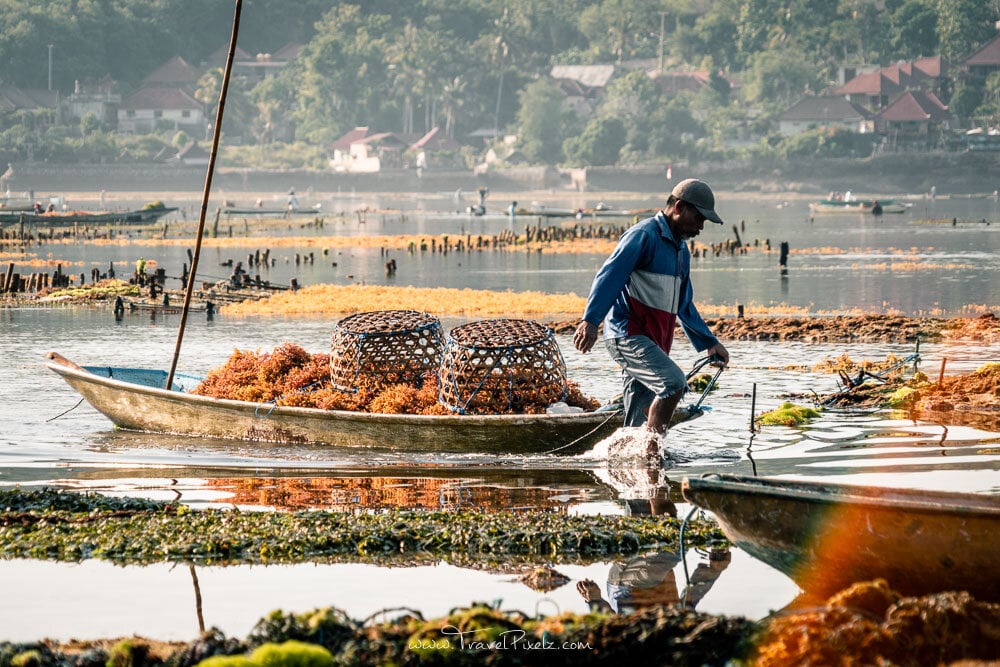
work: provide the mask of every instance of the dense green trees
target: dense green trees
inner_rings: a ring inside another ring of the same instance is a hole
[[[244,0],[239,44],[253,56],[295,42],[305,45],[297,61],[263,82],[233,81],[225,122],[225,136],[251,146],[260,159],[282,153],[273,143],[299,141],[321,147],[358,124],[417,135],[438,125],[457,138],[483,128],[520,133],[522,151],[533,160],[555,163],[613,159],[622,162],[676,159],[715,150],[735,135],[736,119],[749,107],[773,114],[805,92],[817,92],[833,82],[838,65],[891,62],[939,53],[960,61],[994,35],[993,21],[1000,17],[1000,0],[486,0],[296,0]],[[46,89],[51,51],[52,88],[68,95],[76,83],[111,77],[126,94],[148,73],[176,54],[197,65],[228,44],[234,5],[232,0],[4,0],[0,5],[0,80],[23,88]],[[75,120],[63,136],[21,115],[0,120],[0,158],[72,153],[99,139],[106,128]],[[554,85],[541,83],[554,63],[619,64],[616,76],[593,114],[571,113]],[[695,95],[658,88],[646,74],[661,65],[667,69],[697,69],[711,73],[711,89]],[[196,96],[212,119],[221,78],[211,70],[199,84]],[[961,91],[957,106],[981,107],[984,90]],[[727,78],[743,82],[743,87],[729,92]],[[103,145],[102,157],[114,151]]]
[[[567,107],[564,93],[554,84],[546,79],[540,79],[527,85],[520,94],[520,109],[517,116],[517,123],[519,130],[519,141],[525,155],[533,161],[551,164],[560,162],[562,158],[562,147],[564,139],[573,134],[574,115]]]

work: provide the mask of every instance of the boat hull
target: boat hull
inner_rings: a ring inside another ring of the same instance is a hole
[[[175,377],[174,390],[115,378],[115,374],[145,372],[144,382],[165,384],[166,372],[94,367],[82,368],[51,352],[45,366],[60,376],[96,409],[121,429],[212,438],[299,444],[323,444],[352,448],[379,448],[413,452],[469,452],[503,454],[582,453],[621,426],[621,413],[616,410],[567,414],[515,415],[419,415],[383,414],[284,406],[215,398],[186,393]]]
[[[786,481],[728,475],[707,475],[682,481],[682,493],[687,500],[713,513],[727,536],[742,550],[788,575],[805,591],[826,596],[858,582],[884,578],[894,590],[906,595],[921,595],[950,590],[968,591],[980,599],[998,601],[1000,597],[1000,500],[997,496]]]
[[[0,211],[0,221],[14,222],[22,220],[44,227],[48,226],[55,227],[77,224],[100,224],[111,223],[134,224],[153,224],[163,217],[178,210],[175,206],[171,208],[144,209],[116,212],[96,212],[92,213],[78,212],[63,213],[59,212],[37,214],[33,212],[10,212]]]
[[[809,204],[810,212],[814,214],[873,214],[874,201],[861,200],[848,202],[838,201],[830,201],[814,202]],[[892,201],[879,201],[882,214],[900,214],[910,210],[908,205]]]

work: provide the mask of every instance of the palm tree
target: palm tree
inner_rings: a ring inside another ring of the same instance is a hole
[[[203,105],[204,112],[209,120],[206,129],[206,139],[210,139],[216,115],[225,74],[222,68],[209,69],[199,80],[194,95],[195,99]],[[225,110],[225,122],[227,126],[241,128],[245,126],[250,116],[250,104],[240,85],[243,81],[232,78],[228,89]]]

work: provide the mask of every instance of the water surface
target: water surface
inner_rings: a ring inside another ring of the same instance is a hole
[[[915,421],[897,413],[826,412],[817,422],[799,428],[769,427],[751,434],[749,418],[788,399],[836,390],[834,375],[784,368],[806,366],[845,354],[859,360],[912,353],[912,344],[815,344],[726,341],[734,360],[710,398],[711,412],[670,432],[666,445],[678,458],[652,482],[641,471],[613,470],[600,455],[507,457],[476,454],[404,454],[391,442],[377,450],[205,440],[117,431],[42,364],[44,353],[52,349],[80,364],[169,368],[180,318],[171,314],[130,313],[117,323],[106,306],[0,309],[0,485],[54,484],[66,488],[180,501],[196,507],[311,508],[376,511],[397,507],[437,509],[538,510],[582,514],[634,512],[657,486],[669,494],[680,517],[690,509],[677,492],[682,477],[711,471],[1000,494],[1000,430],[992,426]],[[733,223],[705,230],[704,243],[732,238],[734,223],[745,241],[789,242],[793,250],[787,277],[778,272],[776,252],[697,258],[693,270],[697,300],[705,304],[781,303],[821,312],[847,310],[957,313],[973,304],[1000,305],[997,224],[916,224],[917,214],[929,217],[997,218],[996,201],[980,200],[920,202],[904,216],[808,217],[804,202],[720,201],[720,212]],[[584,610],[575,583],[588,577],[604,585],[611,563],[558,565],[571,583],[543,595],[518,582],[514,573],[479,571],[444,562],[407,568],[344,563],[273,567],[195,568],[203,590],[205,622],[242,637],[256,619],[276,607],[297,611],[333,604],[359,619],[386,608],[409,606],[430,617],[478,599],[500,599],[502,608]],[[28,605],[8,605],[0,613],[0,639],[141,634],[158,638],[193,639],[197,632],[191,573],[186,564],[127,568],[91,561],[73,565],[18,560],[0,567],[0,587]],[[296,266],[289,249],[268,274],[274,282],[359,282],[585,293],[603,256],[534,253],[398,254],[398,276],[386,278],[379,250],[344,250],[334,258]],[[190,316],[177,370],[202,373],[223,363],[235,348],[266,351],[290,340],[313,352],[328,351],[334,319],[241,318]],[[791,600],[797,591],[787,578],[734,550],[731,563],[696,608],[759,617]],[[326,234],[495,233],[511,223],[501,216],[483,219],[441,214],[325,223]],[[186,256],[182,247],[55,245],[40,250],[84,267],[106,267],[108,259],[129,264],[141,253],[178,274]],[[600,401],[619,393],[618,369],[602,350],[580,356],[564,334],[557,337],[572,378]],[[948,374],[968,372],[1000,357],[1000,347],[969,342],[921,344],[922,368],[933,376],[946,358]],[[228,249],[203,256],[205,279],[224,275]],[[680,339],[675,358],[688,368],[698,356]],[[688,566],[704,561],[705,554],[689,553]]]

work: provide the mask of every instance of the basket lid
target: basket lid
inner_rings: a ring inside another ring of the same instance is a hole
[[[519,319],[495,319],[472,322],[453,328],[450,333],[452,343],[465,347],[484,348],[523,347],[537,344],[549,339],[552,335],[551,330],[535,321]]]
[[[381,310],[353,314],[338,321],[335,328],[347,333],[356,335],[367,334],[387,334],[421,330],[430,327],[439,326],[438,318],[427,313],[413,310]]]

